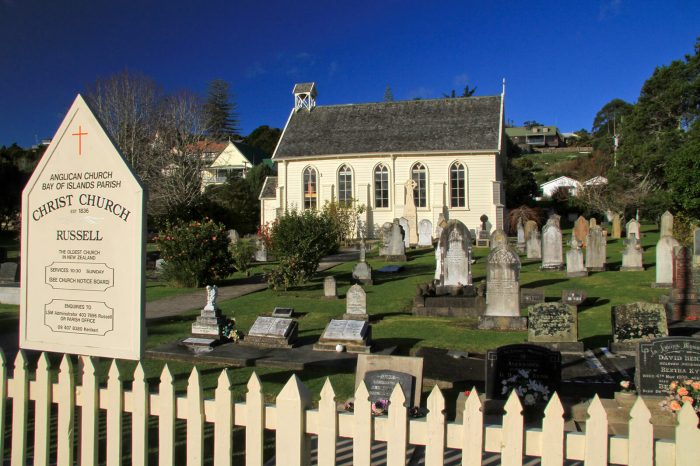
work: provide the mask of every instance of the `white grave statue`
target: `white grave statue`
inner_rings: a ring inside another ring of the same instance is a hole
[[[142,358],[144,334],[144,299],[143,255],[145,244],[144,188],[82,97],[78,95],[26,186],[22,198],[22,226],[21,291],[19,337],[20,348],[112,358],[137,359]]]

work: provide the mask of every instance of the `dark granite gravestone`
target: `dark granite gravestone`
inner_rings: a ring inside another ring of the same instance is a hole
[[[578,323],[576,306],[561,303],[545,303],[534,305],[528,308],[528,342],[563,352],[583,352],[583,343],[578,341],[577,332]]]
[[[520,308],[526,308],[533,305],[543,303],[545,302],[545,297],[544,290],[541,288],[532,289],[522,288],[520,290]]]
[[[256,320],[241,343],[245,345],[272,348],[289,348],[293,347],[298,333],[298,323],[294,320],[289,318],[285,318],[258,316]]]
[[[409,374],[401,372],[389,370],[378,370],[367,372],[364,377],[364,381],[369,393],[369,401],[374,402],[381,400],[389,400],[396,384],[399,383],[402,390],[406,401],[404,405],[408,406],[413,398],[415,387],[415,378]]]
[[[562,296],[561,301],[566,304],[576,306],[580,305],[586,300],[587,296],[584,290],[577,289],[568,289],[562,291]]]
[[[313,349],[320,351],[338,351],[338,345],[341,345],[345,351],[357,353],[371,353],[371,327],[367,321],[363,320],[350,320],[332,319],[327,326]]]
[[[540,395],[539,401],[545,402],[549,400],[554,391],[558,389],[561,379],[561,353],[538,346],[525,344],[515,344],[501,347],[495,350],[488,351],[486,360],[485,377],[486,386],[485,390],[487,399],[506,399],[512,389],[527,386],[528,381],[533,381],[545,388],[545,393]]]
[[[636,354],[637,342],[651,340],[656,338],[668,336],[668,330],[665,310],[663,305],[641,302],[636,302],[623,305],[613,306],[611,315],[612,319],[613,339],[611,346],[612,351],[618,353]]]
[[[672,381],[676,381],[688,379],[700,380],[700,339],[689,337],[663,337],[652,341],[639,343],[636,362],[635,382],[639,396],[666,396],[669,385]]]
[[[272,317],[290,318],[293,316],[294,312],[294,308],[279,307],[275,307],[272,313]]]

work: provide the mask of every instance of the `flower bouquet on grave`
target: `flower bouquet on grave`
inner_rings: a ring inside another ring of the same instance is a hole
[[[234,343],[238,343],[243,335],[243,333],[236,329],[236,323],[235,319],[227,319],[222,329],[221,334],[223,338],[230,341]]]
[[[384,399],[380,399],[372,403],[371,407],[372,415],[377,416],[383,415],[388,413],[389,401]]]
[[[700,417],[700,380],[686,379],[681,381],[672,381],[669,385],[666,398],[660,404],[662,408],[675,414],[681,409],[684,403],[690,403],[694,410]]]
[[[516,374],[506,379],[502,380],[502,395],[507,395],[511,390],[515,390],[524,406],[534,406],[539,403],[545,403],[549,401],[550,391],[548,387],[540,382],[530,378],[530,370],[524,369],[518,369]]]

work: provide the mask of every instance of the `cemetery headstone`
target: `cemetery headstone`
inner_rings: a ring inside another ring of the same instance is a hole
[[[545,296],[543,288],[536,288],[532,289],[528,288],[520,288],[520,308],[526,308],[533,305],[543,303],[545,302]]]
[[[540,346],[528,344],[514,344],[500,347],[487,353],[485,378],[486,384],[485,390],[487,399],[507,399],[511,391],[519,389],[522,391],[522,402],[527,405],[546,403],[553,394],[559,387],[561,379],[561,353]]]
[[[529,220],[527,221],[526,221],[524,226],[524,230],[526,241],[530,237],[530,233],[533,231],[538,231],[538,223],[533,220]]]
[[[373,284],[372,274],[372,270],[371,266],[367,262],[361,261],[353,267],[352,275],[353,279],[357,282],[365,285],[369,285]]]
[[[631,219],[626,225],[626,236],[628,239],[632,237],[633,234],[637,239],[641,239],[641,235],[640,226],[639,222],[635,219]]]
[[[157,272],[161,272],[162,271],[164,267],[166,262],[165,259],[160,258],[155,261],[155,269]]]
[[[557,228],[561,229],[560,220],[561,218],[562,217],[555,213],[554,213],[550,215],[548,219],[548,223],[551,220],[553,224],[554,224],[558,227]]]
[[[369,401],[389,400],[396,383],[400,384],[405,396],[407,406],[420,406],[420,401],[422,389],[423,369],[423,357],[400,356],[372,355],[358,354],[355,381],[355,391],[359,385],[360,381],[364,381],[369,393]]]
[[[492,249],[487,258],[486,271],[487,275],[486,279],[487,283],[486,299],[487,305],[485,315],[480,318],[479,329],[494,329],[513,330],[526,328],[526,318],[520,316],[520,299],[519,284],[520,260],[516,252],[507,245],[502,245]]]
[[[418,246],[432,246],[432,224],[429,219],[424,219],[419,222],[418,229]]]
[[[498,228],[491,234],[490,239],[490,247],[492,250],[501,245],[508,244],[508,239],[507,235],[504,230]]]
[[[255,260],[258,262],[267,262],[268,260],[268,253],[267,248],[264,242],[260,240],[258,240],[258,244],[257,245],[258,247],[255,253]]]
[[[584,259],[583,252],[581,249],[581,243],[576,237],[572,236],[570,244],[570,248],[566,255],[567,277],[580,277],[587,276],[588,272],[584,265]]]
[[[589,229],[589,232],[587,237],[586,260],[586,269],[589,271],[604,271],[606,267],[607,241],[601,227],[599,226],[594,226]]]
[[[635,382],[639,396],[665,397],[668,393],[669,387],[672,382],[677,382],[688,379],[700,380],[700,339],[689,337],[664,337],[649,341],[639,342],[636,360]]]
[[[490,247],[490,223],[488,220],[488,216],[484,214],[480,218],[481,222],[477,237],[476,242],[477,247]]]
[[[669,288],[672,286],[673,278],[673,250],[681,245],[673,236],[662,236],[656,246],[656,282],[651,286],[659,288]]]
[[[272,317],[292,318],[294,314],[294,308],[282,307],[275,307],[272,313]]]
[[[350,320],[368,320],[366,297],[366,293],[361,286],[355,284],[350,287],[346,295],[346,312],[343,317],[343,319]]]
[[[564,268],[563,255],[562,234],[557,222],[551,216],[542,231],[542,269],[549,270],[561,270]]]
[[[578,335],[577,331],[578,323],[576,307],[560,302],[558,303],[544,303],[534,305],[528,308],[528,342],[544,346],[554,350],[565,352],[583,352],[583,343],[578,341]]]
[[[597,226],[597,221],[595,217],[591,217],[589,220],[589,229],[594,227]]]
[[[342,345],[347,352],[358,353],[371,353],[371,327],[367,321],[361,320],[346,320],[332,319],[326,327],[319,340],[314,346],[314,350],[321,351],[337,351],[337,345]]]
[[[406,225],[401,224],[404,228],[406,245],[407,249],[410,244],[418,244],[417,223],[417,215],[415,202],[413,194],[415,187],[416,189],[417,183],[412,179],[408,179],[404,185],[405,187],[405,199],[403,217],[406,221]]]
[[[227,233],[230,244],[236,244],[240,239],[240,237],[238,233],[235,229],[229,229]]]
[[[450,220],[444,229],[440,237],[438,245],[440,252],[440,285],[444,287],[454,287],[472,285],[471,264],[471,236],[469,231],[465,225],[458,220]]]
[[[385,223],[382,229],[383,231],[383,244],[380,250],[380,256],[381,256],[390,261],[406,261],[404,235],[398,219],[394,219],[393,223]]]
[[[590,228],[589,223],[583,216],[579,216],[575,223],[573,231],[573,236],[586,248],[586,238],[588,234]]]
[[[621,238],[621,219],[619,214],[614,214],[612,220],[612,237],[613,239],[617,239]]]
[[[18,277],[19,269],[18,263],[14,262],[3,262],[0,266],[0,282],[7,283],[13,283],[18,281]]]
[[[674,217],[668,210],[661,215],[660,226],[660,237],[669,236],[673,236],[673,229]]]
[[[612,318],[613,340],[611,347],[612,352],[632,354],[636,353],[637,342],[651,340],[656,338],[668,336],[668,329],[665,309],[663,305],[643,302],[635,302],[623,305],[613,306],[611,314]]]
[[[402,229],[403,229],[404,235],[403,239],[404,241],[404,246],[407,250],[410,246],[410,244],[411,228],[408,219],[407,219],[403,217],[399,219],[399,223]]]
[[[527,241],[526,245],[527,257],[529,259],[541,259],[541,243],[540,234],[536,228],[530,231]]]
[[[525,231],[524,226],[520,218],[517,225],[517,249],[519,253],[526,253],[526,242]]]
[[[440,213],[438,218],[437,223],[435,230],[435,237],[439,239],[443,229],[447,226],[447,222],[443,213]]]
[[[247,346],[252,346],[268,348],[292,348],[295,344],[298,333],[298,324],[296,320],[289,318],[258,316],[241,343]]]
[[[324,280],[324,298],[329,299],[337,299],[337,294],[336,281],[333,276],[327,276]]]
[[[435,247],[435,257],[436,267],[434,276],[434,280],[440,281],[442,272],[442,248],[440,247],[439,236],[438,238],[438,242]]]
[[[621,271],[643,271],[643,251],[640,242],[633,232],[624,240],[625,248],[622,253],[622,262]]]
[[[84,99],[78,95],[24,190],[22,206],[22,254],[21,259],[20,348],[27,349],[126,359],[140,359],[143,351],[144,320],[143,299],[144,287],[143,264],[145,241],[144,189]]]
[[[562,293],[561,301],[565,304],[570,305],[577,307],[581,305],[587,298],[585,291],[580,289],[564,289]]]

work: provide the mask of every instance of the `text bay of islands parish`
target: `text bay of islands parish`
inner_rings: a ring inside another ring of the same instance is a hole
[[[124,206],[108,198],[99,195],[82,193],[78,197],[78,202],[81,206],[94,207],[107,211],[127,222],[130,212]],[[45,216],[54,211],[67,207],[73,206],[73,198],[76,196],[72,194],[66,194],[46,202],[32,211],[32,216],[33,220],[38,221]]]

